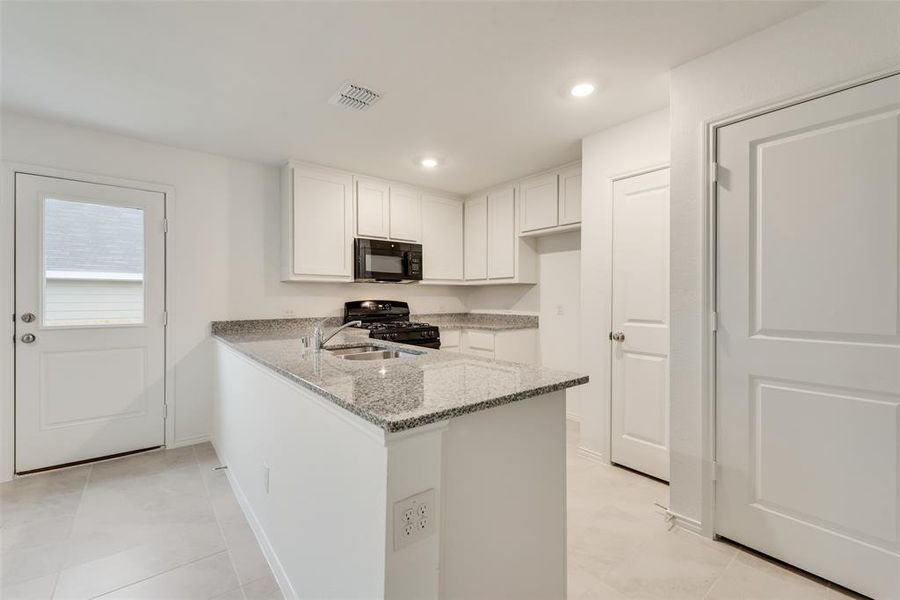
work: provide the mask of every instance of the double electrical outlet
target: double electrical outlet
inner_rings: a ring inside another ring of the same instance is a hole
[[[393,516],[394,530],[394,549],[398,550],[433,534],[435,526],[435,496],[434,489],[430,489],[399,501],[394,504]]]

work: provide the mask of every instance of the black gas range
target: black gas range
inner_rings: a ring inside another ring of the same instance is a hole
[[[362,321],[361,327],[368,329],[370,338],[385,340],[437,349],[440,347],[440,336],[438,327],[424,323],[417,323],[408,321],[410,312],[408,303],[402,301],[384,300],[366,300],[346,302],[344,312],[344,322]]]

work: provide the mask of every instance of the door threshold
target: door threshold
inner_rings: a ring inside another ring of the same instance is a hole
[[[108,455],[46,467],[24,471],[17,471],[15,476],[24,476],[79,466],[86,464],[115,459],[163,448],[163,445],[150,447]]]

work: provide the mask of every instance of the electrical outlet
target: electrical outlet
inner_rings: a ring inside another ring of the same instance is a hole
[[[396,502],[393,509],[394,547],[395,551],[428,537],[434,533],[435,497],[434,489],[430,489]]]

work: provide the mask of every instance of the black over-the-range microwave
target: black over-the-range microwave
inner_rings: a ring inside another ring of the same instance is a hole
[[[354,238],[354,255],[355,259],[354,278],[357,281],[396,282],[410,282],[422,280],[422,244],[407,243],[363,238]]]

